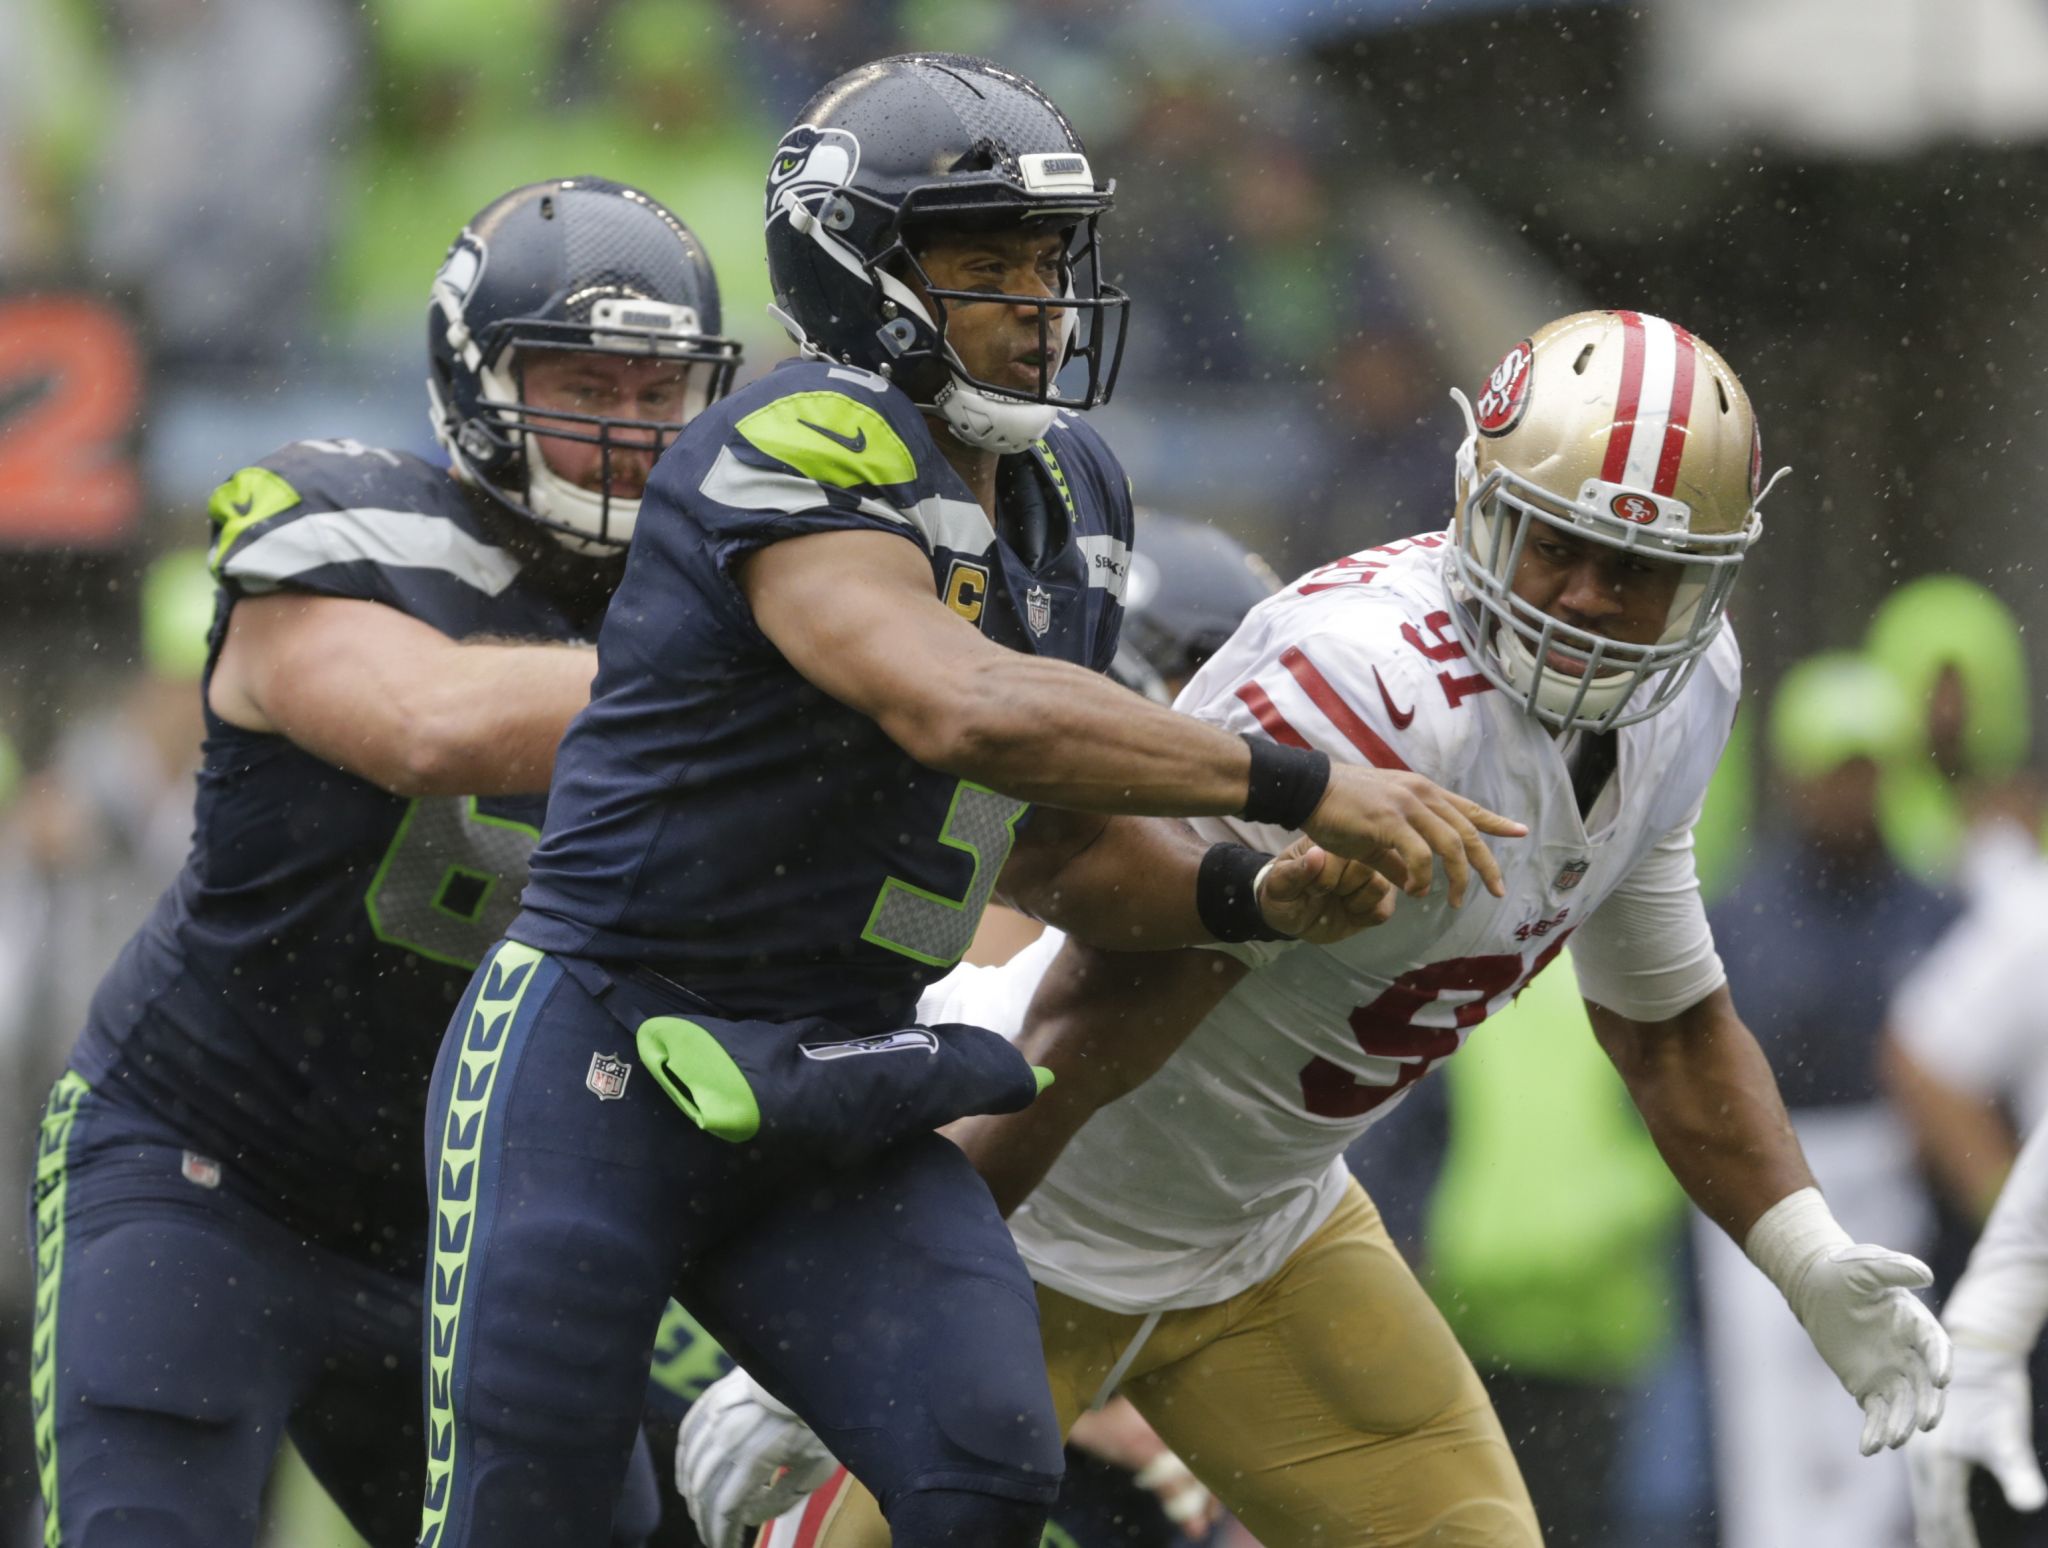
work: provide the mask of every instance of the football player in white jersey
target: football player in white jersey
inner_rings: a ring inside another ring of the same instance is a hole
[[[1532,833],[1501,861],[1506,893],[1451,910],[1441,888],[1373,932],[1315,950],[1280,942],[1129,958],[1039,945],[1008,966],[934,987],[945,1014],[1011,1025],[1039,973],[1025,1046],[1060,1079],[1027,1114],[964,1125],[958,1135],[999,1196],[1036,1283],[1055,1401],[1064,1422],[1119,1388],[1268,1548],[1337,1543],[1536,1545],[1541,1539],[1524,1486],[1476,1376],[1342,1163],[1344,1149],[1570,942],[1590,1018],[1677,1179],[1776,1284],[1864,1413],[1862,1449],[1895,1446],[1938,1419],[1950,1352],[1940,1328],[1910,1292],[1930,1278],[1918,1261],[1847,1237],[1812,1184],[1762,1054],[1732,1006],[1694,881],[1691,830],[1738,704],[1740,658],[1723,613],[1738,566],[1760,532],[1760,442],[1744,389],[1717,353],[1667,321],[1631,312],[1597,312],[1555,321],[1509,351],[1467,413],[1452,527],[1325,565],[1263,603],[1181,694],[1179,708],[1222,726],[1385,768],[1411,768],[1495,809],[1525,812]],[[682,1468],[712,1548],[726,1548],[823,1463],[741,1374],[698,1423]],[[768,1540],[830,1548],[886,1541],[872,1503],[835,1478]],[[1202,831],[1278,850],[1290,835],[1206,819]]]

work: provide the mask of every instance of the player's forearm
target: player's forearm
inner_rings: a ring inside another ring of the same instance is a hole
[[[2048,1125],[2037,1125],[2021,1150],[1974,1251],[1944,1310],[1944,1322],[1957,1337],[2011,1352],[2031,1350],[2048,1318]]]
[[[1763,1212],[1792,1193],[1814,1185],[1771,1071],[1754,1037],[1736,1015],[1725,986],[1667,1023],[1637,1023],[1591,1003],[1587,1006],[1598,1038],[1616,1067],[1670,1171],[1698,1207],[1740,1245]]]
[[[1880,1067],[1893,1101],[1913,1132],[1919,1152],[1939,1187],[1969,1220],[1980,1222],[1989,1214],[2012,1165],[2019,1146],[1998,1106],[1939,1080],[1904,1049],[1896,1038],[1888,1036],[1881,1049]]]
[[[989,650],[964,669],[952,689],[883,717],[884,728],[919,761],[1035,803],[1097,813],[1166,816],[1225,815],[1243,810],[1249,789],[1250,753],[1241,738],[1144,700],[1101,676],[1067,663]]]
[[[1159,1069],[1206,1015],[1229,994],[1248,969],[1222,953],[1195,950],[1142,953],[1105,953],[1069,941],[1042,977],[1016,1046],[1035,1064],[1053,1070],[1055,1082],[1021,1113],[966,1119],[946,1131],[974,1162],[1006,1216],[1036,1187],[1066,1144],[1101,1106],[1130,1092]]]
[[[1116,951],[1159,950],[1213,940],[1197,909],[1197,876],[1209,845],[1183,824],[1168,818],[1117,817],[1061,822],[1068,814],[1047,810],[1038,814],[1032,827],[1048,824],[1079,837],[1076,843],[1019,844],[1004,873],[1003,894],[1010,902],[1088,945]]]
[[[545,792],[551,777],[556,749],[570,721],[587,703],[597,655],[589,647],[478,643],[454,646],[445,657],[447,666],[416,686],[399,710],[405,730],[397,755],[398,793],[412,795],[489,795]]]

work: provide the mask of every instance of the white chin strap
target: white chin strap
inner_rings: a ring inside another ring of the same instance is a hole
[[[1510,687],[1526,696],[1535,682],[1534,703],[1539,710],[1558,716],[1572,715],[1579,720],[1596,720],[1617,707],[1642,680],[1633,669],[1589,679],[1581,695],[1582,679],[1559,672],[1554,666],[1539,672],[1537,659],[1516,631],[1502,626],[1495,631],[1493,645]]]
[[[1016,399],[982,390],[969,382],[950,344],[945,344],[950,378],[929,406],[938,412],[956,438],[968,445],[1004,456],[1024,451],[1048,432],[1058,411],[1056,405]],[[936,333],[937,325],[919,297],[892,274],[878,272],[876,276],[885,298],[922,318]],[[1071,311],[1062,318],[1062,330],[1050,343],[1056,357],[1064,358],[1066,342],[1076,321]]]
[[[576,553],[601,555],[611,553],[631,539],[641,501],[606,497],[561,478],[547,464],[530,432],[523,436],[528,475],[527,500],[529,508],[540,518],[576,529],[574,533],[551,528],[550,535]]]

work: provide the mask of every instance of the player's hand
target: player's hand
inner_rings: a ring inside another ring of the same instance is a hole
[[[1383,770],[1357,764],[1338,764],[1333,766],[1328,790],[1302,830],[1326,850],[1369,865],[1414,897],[1425,896],[1433,883],[1435,858],[1442,859],[1451,905],[1461,905],[1474,872],[1496,897],[1505,895],[1499,866],[1482,836],[1525,837],[1528,830],[1522,823],[1499,815],[1412,772]]]
[[[1272,929],[1312,944],[1331,944],[1392,917],[1397,891],[1378,871],[1359,861],[1342,859],[1304,838],[1297,840],[1263,871],[1257,898],[1266,923]]]
[[[1917,1259],[1873,1244],[1854,1243],[1817,1251],[1786,1296],[1817,1349],[1865,1413],[1859,1448],[1865,1456],[1902,1445],[1916,1430],[1930,1430],[1940,1417],[1951,1365],[1951,1340],[1931,1313],[1911,1292],[1932,1283],[1931,1271]]]
[[[1153,1493],[1164,1513],[1186,1539],[1198,1540],[1205,1536],[1221,1517],[1221,1506],[1211,1492],[1157,1434],[1129,1400],[1119,1395],[1100,1409],[1083,1410],[1069,1434],[1069,1443],[1133,1474],[1135,1484]]]
[[[838,1462],[799,1417],[754,1382],[744,1370],[736,1369],[708,1387],[686,1416],[677,1439],[674,1482],[707,1548],[745,1548],[755,1528],[786,1511],[832,1476]]]
[[[2048,1501],[2048,1488],[2034,1455],[2031,1431],[2032,1401],[2025,1354],[1957,1342],[1944,1415],[1937,1429],[1906,1447],[1918,1548],[1980,1548],[1967,1500],[1971,1467],[1979,1465],[1994,1475],[2012,1509],[2032,1512]]]

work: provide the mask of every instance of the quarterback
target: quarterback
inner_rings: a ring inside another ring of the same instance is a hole
[[[765,210],[770,279],[804,354],[695,418],[654,468],[622,584],[600,632],[593,699],[564,738],[523,905],[455,1011],[436,1074],[427,1547],[586,1544],[601,1526],[627,1455],[658,1317],[671,1289],[719,1343],[826,1432],[881,1498],[901,1543],[1035,1545],[1062,1466],[1028,1279],[985,1188],[936,1124],[1031,1102],[1043,1080],[1007,1041],[971,1025],[916,1023],[918,992],[959,959],[996,888],[1090,939],[1155,945],[1364,924],[1385,900],[1348,859],[1392,871],[1412,893],[1499,877],[1482,834],[1523,831],[1413,774],[1336,765],[1322,752],[1255,742],[1152,704],[1107,680],[1132,529],[1126,479],[1081,412],[1110,392],[1124,297],[1102,279],[1095,226],[1111,200],[1064,116],[1024,78],[962,55],[908,55],[853,70],[821,91],[772,154]],[[1156,815],[1238,811],[1301,829],[1316,842],[1278,865],[1244,845],[1203,843]]]
[[[1452,526],[1314,570],[1259,607],[1181,694],[1178,707],[1210,723],[1381,768],[1416,770],[1496,807],[1528,813],[1532,834],[1503,860],[1504,890],[1453,913],[1440,890],[1378,930],[1322,947],[1265,944],[1111,959],[1071,943],[936,985],[927,1011],[1015,1027],[1038,990],[1020,1046],[1058,1070],[1058,1084],[1028,1113],[962,1125],[962,1141],[993,1186],[1035,1282],[1060,1423],[1119,1390],[1268,1548],[1361,1543],[1537,1546],[1540,1532],[1510,1451],[1476,1376],[1343,1164],[1342,1151],[1570,943],[1594,1025],[1677,1178],[1773,1279],[1865,1413],[1865,1452],[1934,1423],[1947,1370],[1947,1340],[1907,1288],[1928,1282],[1913,1259],[1848,1240],[1811,1184],[1765,1063],[1730,1002],[1694,882],[1691,829],[1736,709],[1740,658],[1723,613],[1738,564],[1759,533],[1759,443],[1745,391],[1718,355],[1672,323],[1629,311],[1555,321],[1510,351],[1468,412]],[[815,1447],[738,1371],[700,1403],[679,1466],[708,1542],[727,1548],[820,1468]],[[836,1478],[776,1526],[768,1541],[845,1547],[887,1540],[859,1488]],[[1243,820],[1203,820],[1204,835],[1280,847],[1288,834]]]
[[[349,440],[298,442],[237,473],[214,494],[212,563],[220,590],[203,681],[208,726],[191,853],[182,873],[106,976],[43,1124],[35,1187],[38,1294],[31,1382],[48,1548],[230,1548],[255,1542],[265,1478],[285,1434],[363,1536],[383,1548],[412,1541],[421,1489],[421,1290],[427,1229],[422,1127],[435,1031],[513,909],[540,820],[556,742],[589,693],[595,635],[658,447],[730,384],[739,349],[720,336],[716,281],[692,232],[640,191],[590,177],[516,188],[477,214],[452,246],[429,301],[430,400],[454,470]],[[649,1474],[637,1524],[619,1519],[620,1538],[643,1538],[656,1508]]]

